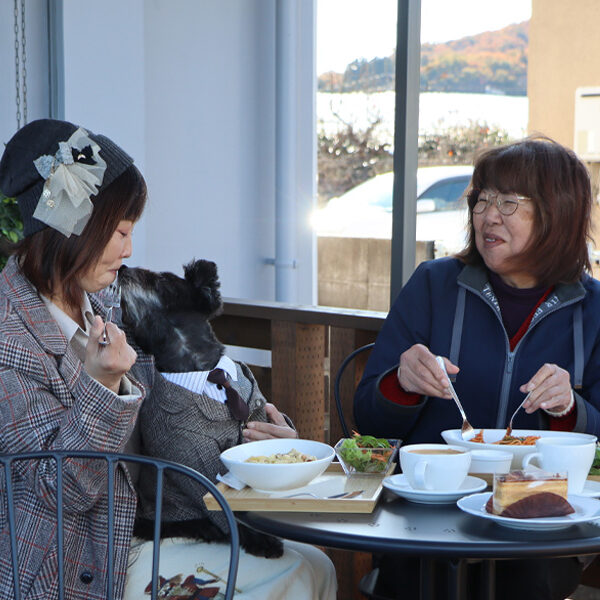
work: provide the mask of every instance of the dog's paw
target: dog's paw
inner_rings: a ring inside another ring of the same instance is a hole
[[[282,556],[283,552],[283,543],[281,539],[270,535],[258,532],[239,523],[238,528],[240,539],[240,544],[243,549],[250,554],[260,557],[271,558],[278,558]]]
[[[229,538],[228,534],[223,533],[221,529],[208,518],[201,518],[183,521],[162,521],[161,526],[160,538],[179,537],[200,540],[210,542],[217,541],[215,542],[227,541]],[[150,519],[137,518],[134,525],[134,535],[143,539],[148,540],[153,539],[154,531],[154,521]]]

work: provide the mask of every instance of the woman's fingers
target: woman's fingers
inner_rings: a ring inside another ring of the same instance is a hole
[[[448,388],[448,377],[437,361],[435,356],[424,345],[416,344],[403,353],[400,358],[400,365],[398,371],[398,379],[401,386],[407,392],[424,395],[451,398]],[[448,373],[452,375],[460,370],[448,360],[444,359]]]
[[[555,364],[546,363],[540,368],[527,384],[525,384],[520,388],[523,393],[532,392],[524,407],[527,413],[532,413],[541,408],[555,411],[561,411],[568,407],[571,401],[572,391],[570,380],[570,376],[568,372]]]
[[[96,316],[92,325],[86,349],[86,355],[84,363],[85,368],[89,375],[106,387],[118,393],[122,376],[130,370],[137,358],[137,354],[128,343],[124,332],[113,323],[107,323],[107,331],[110,341],[109,345],[103,345],[99,343],[104,330],[104,323],[100,317]]]
[[[270,403],[265,403],[265,410],[268,420],[276,425],[283,426],[287,426],[287,423],[281,412],[276,408],[274,404]]]
[[[265,403],[265,411],[269,422],[255,421],[248,422],[242,433],[243,436],[246,441],[253,441],[265,439],[280,438],[297,438],[298,434],[293,428],[288,425],[282,413],[271,403]]]
[[[297,438],[298,436],[295,430],[287,425],[283,426],[257,421],[252,421],[247,424],[242,433],[244,438],[248,441],[253,441],[265,439],[280,438]]]

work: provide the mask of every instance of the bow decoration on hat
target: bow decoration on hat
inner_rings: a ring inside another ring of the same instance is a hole
[[[103,181],[107,163],[99,156],[100,147],[88,137],[88,132],[79,127],[67,141],[59,141],[59,148],[55,156],[43,155],[34,161],[34,165],[45,181],[44,186],[33,216],[68,237],[81,234],[91,215],[93,207],[90,197],[96,194]]]

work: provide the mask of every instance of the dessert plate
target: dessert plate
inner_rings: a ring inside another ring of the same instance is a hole
[[[600,497],[600,481],[590,480],[586,480],[583,490],[577,495],[593,498]]]
[[[514,529],[531,530],[546,530],[563,529],[579,523],[585,523],[600,519],[600,501],[596,499],[572,495],[568,496],[568,500],[575,512],[571,514],[559,517],[534,518],[526,519],[509,518],[491,514],[486,511],[485,506],[492,493],[487,492],[469,495],[458,500],[457,504],[460,509],[469,514],[496,522],[500,525]]]
[[[459,489],[450,491],[422,490],[412,488],[404,474],[396,474],[383,479],[382,485],[399,496],[416,503],[431,504],[447,504],[456,502],[457,499],[469,494],[473,494],[486,488],[487,484],[485,480],[472,476],[467,476]]]

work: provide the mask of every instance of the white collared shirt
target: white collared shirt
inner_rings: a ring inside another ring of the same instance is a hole
[[[227,399],[225,389],[207,380],[208,375],[211,371],[194,371],[192,372],[176,373],[166,372],[160,373],[169,381],[196,393],[202,394],[203,393],[220,402],[225,403]],[[231,380],[237,381],[237,368],[233,360],[226,356],[222,356],[217,364],[214,368],[219,368],[223,370]]]
[[[40,294],[42,300],[68,342],[77,357],[83,362],[85,361],[85,352],[94,318],[94,313],[88,295],[84,291],[81,309],[85,330],[84,330],[68,315],[48,298]],[[119,392],[119,397],[125,401],[134,401],[140,398],[141,392],[138,388],[131,383],[127,377],[123,376],[121,380],[121,384]]]

